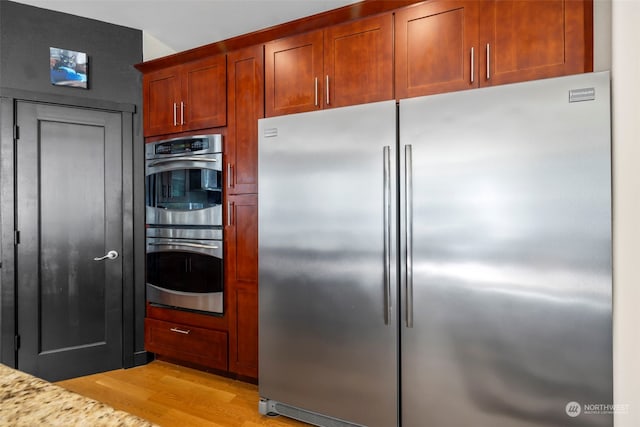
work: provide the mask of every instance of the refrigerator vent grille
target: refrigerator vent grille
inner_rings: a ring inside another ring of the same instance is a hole
[[[276,403],[275,406],[277,413],[292,418],[314,425],[324,427],[364,427],[364,426],[343,421],[293,407],[280,403]]]
[[[266,138],[277,137],[278,135],[278,128],[267,128],[269,129],[264,129],[264,137]]]

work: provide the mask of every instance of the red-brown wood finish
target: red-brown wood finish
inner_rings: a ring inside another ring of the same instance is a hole
[[[143,100],[145,136],[161,135],[221,126],[226,125],[226,55],[219,55],[214,57],[192,62],[147,74],[143,78]]]
[[[257,378],[258,374],[258,217],[257,194],[247,195],[229,196],[227,201],[230,215],[225,228],[225,272],[227,283],[227,297],[229,332],[229,371],[246,377]]]
[[[420,2],[422,0],[367,0],[295,20],[278,25],[209,44],[164,57],[134,65],[137,69],[144,73],[151,72],[198,59],[217,55],[291,36],[311,31],[325,28],[329,26],[394,10],[411,4]]]
[[[149,304],[147,304],[146,316],[154,319],[177,323],[184,325],[191,325],[209,329],[214,329],[222,331],[227,331],[227,316],[212,315],[208,315],[195,312],[160,307]]]
[[[181,95],[181,88],[179,67],[176,66],[143,75],[143,94],[144,126],[145,136],[171,133],[176,131],[177,127],[177,118],[175,122],[173,117],[177,117],[176,107]]]
[[[255,46],[228,54],[228,115],[227,136],[224,148],[224,154],[226,161],[225,185],[227,194],[257,193],[258,153],[258,138],[257,119],[264,117],[264,71],[263,46]]]
[[[393,99],[393,15],[388,13],[333,26],[326,29],[278,40],[265,45],[265,96],[267,117]]]
[[[331,107],[337,107],[393,99],[393,16],[391,12],[327,28],[324,33],[324,89],[323,94],[324,108]]]
[[[323,31],[315,31],[265,44],[265,113],[267,117],[317,110],[321,108],[322,96],[324,86],[322,81],[323,69]]]
[[[254,382],[258,375],[258,304],[257,119],[261,117],[422,95],[587,71],[592,71],[593,17],[592,0],[432,0],[418,4],[414,1],[373,1],[363,2],[141,64],[135,66],[143,72],[145,141],[149,142],[164,138],[214,132],[224,134],[225,166],[225,265],[225,316],[211,316],[147,305],[145,347],[163,358],[212,369]],[[194,330],[188,338],[180,337],[171,328]],[[486,43],[490,46],[489,79],[486,78]],[[173,124],[173,114],[181,122],[180,102],[184,104],[184,124]]]
[[[397,99],[473,88],[478,86],[477,71],[478,10],[480,2],[476,0],[463,1],[451,0],[424,2],[398,10],[395,17],[395,89]]]
[[[226,125],[227,103],[226,78],[226,59],[224,54],[218,56],[189,64],[183,68],[184,123],[182,130],[191,130],[222,126]]]
[[[480,60],[480,85],[486,86],[587,72],[593,71],[593,3],[589,0],[485,0],[482,4],[480,23],[480,41],[482,53]],[[489,45],[489,77],[487,73],[486,50]]]
[[[219,370],[227,370],[228,362],[227,333],[223,331],[213,330],[190,325],[184,325],[180,323],[163,321],[147,317],[145,321],[145,348],[149,351],[172,358],[183,360],[207,367]]]

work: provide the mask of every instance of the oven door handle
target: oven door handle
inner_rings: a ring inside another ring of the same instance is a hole
[[[177,158],[166,159],[162,159],[150,162],[146,165],[149,167],[174,162],[188,161],[211,162],[215,162],[219,161],[215,158],[188,157],[175,157]]]
[[[161,242],[149,242],[148,244],[152,246],[180,246],[193,248],[208,249],[219,249],[219,246],[209,245],[194,243],[180,242],[165,241]]]

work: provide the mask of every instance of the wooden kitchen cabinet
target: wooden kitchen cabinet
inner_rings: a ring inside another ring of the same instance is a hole
[[[325,29],[274,41],[265,45],[265,92],[266,116],[272,116],[393,99],[393,15],[388,13],[329,27]]]
[[[339,107],[393,99],[393,14],[383,14],[327,28],[324,32],[324,89],[323,94],[324,108],[331,107]]]
[[[224,151],[226,166],[226,194],[234,194],[257,193],[258,165],[258,132],[257,121],[264,116],[264,66],[262,45],[228,53],[228,117],[227,136]]]
[[[256,379],[258,375],[258,208],[257,203],[258,197],[255,193],[248,195],[228,196],[227,223],[225,230],[225,270],[226,280],[229,341],[229,371],[239,375]]]
[[[302,112],[311,111],[321,108],[320,97],[323,86],[322,78],[323,70],[323,31],[317,31],[282,39],[265,45],[265,113],[267,117]]]
[[[572,74],[592,71],[592,0],[587,0],[434,0],[402,8],[396,12],[395,31],[395,91],[398,99],[444,92]]]
[[[219,55],[207,59],[191,62],[144,74],[143,83],[144,132],[145,136],[161,135],[222,126],[226,125],[226,55]]]
[[[463,1],[444,0],[427,2],[397,10],[395,18],[395,86],[397,99],[473,88],[478,86],[477,71],[478,18],[479,2],[475,0]]]
[[[480,19],[480,85],[487,86],[566,75],[593,71],[593,2],[589,0],[483,0]]]
[[[188,362],[205,368],[209,368],[221,371],[228,371],[228,346],[227,323],[225,318],[155,306],[147,305],[147,316],[145,320],[145,349],[161,357],[174,361]]]

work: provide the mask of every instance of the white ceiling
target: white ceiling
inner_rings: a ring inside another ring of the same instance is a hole
[[[357,2],[353,0],[12,0],[25,4],[99,20],[141,30],[144,35],[144,59],[147,60],[219,41],[339,7]]]

